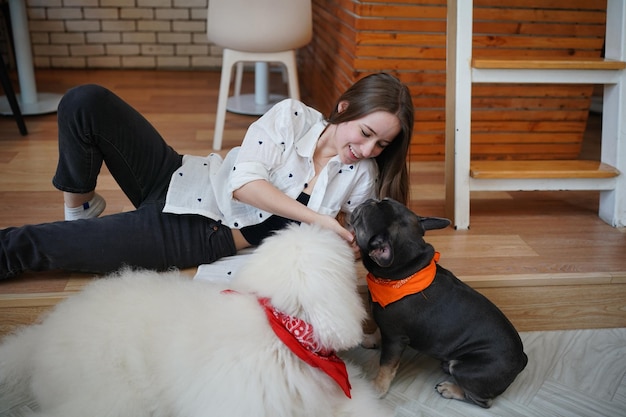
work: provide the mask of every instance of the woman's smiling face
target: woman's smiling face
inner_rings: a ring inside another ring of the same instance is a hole
[[[388,147],[401,130],[400,122],[396,115],[383,111],[378,111],[369,114],[359,119],[341,123],[337,125],[333,137],[337,153],[344,164],[350,164],[362,159],[373,158],[381,154],[387,145]]]

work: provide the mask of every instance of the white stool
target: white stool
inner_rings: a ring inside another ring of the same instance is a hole
[[[296,60],[296,49],[309,43],[312,36],[311,0],[211,0],[208,7],[207,34],[209,41],[223,48],[223,59],[213,142],[213,150],[221,150],[225,119],[227,110],[237,113],[256,115],[261,115],[283,97],[269,94],[269,63],[278,63],[284,65],[287,76],[289,98],[300,99],[299,91]],[[255,62],[255,92],[253,96],[240,94],[243,62]],[[233,68],[236,63],[235,95],[228,99]]]

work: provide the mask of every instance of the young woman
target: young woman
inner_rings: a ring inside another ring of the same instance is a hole
[[[240,249],[260,243],[265,236],[291,222],[317,223],[336,232],[350,243],[354,236],[336,220],[340,212],[347,213],[370,197],[390,197],[406,203],[408,198],[406,159],[413,127],[413,107],[409,91],[399,80],[389,74],[379,73],[362,78],[342,94],[327,120],[319,112],[298,101],[287,99],[277,104],[249,127],[241,146],[231,150],[223,160],[218,154],[201,157],[177,154],[140,114],[111,92],[100,86],[84,85],[68,91],[58,107],[59,141],[59,163],[52,183],[64,194],[66,221],[0,229],[0,278],[8,278],[29,270],[61,270],[107,273],[126,265],[158,270],[193,267],[235,254]],[[94,191],[103,161],[137,210],[100,217],[106,202]]]

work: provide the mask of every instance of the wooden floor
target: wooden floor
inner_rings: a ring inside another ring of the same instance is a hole
[[[495,301],[521,331],[535,330],[626,327],[626,230],[613,228],[597,218],[598,192],[477,192],[472,194],[471,229],[466,231],[448,229],[430,232],[426,237],[442,254],[440,263]],[[200,155],[210,154],[219,79],[219,72],[37,70],[38,91],[62,93],[73,86],[84,83],[99,83],[111,89],[143,113],[178,152]],[[21,137],[12,117],[0,117],[0,228],[63,219],[62,195],[50,184],[57,160],[56,114],[26,117],[29,136]],[[32,321],[36,315],[92,279],[89,275],[58,272],[28,273],[17,279],[0,282],[0,334],[5,333],[18,324]],[[411,208],[421,215],[444,216],[443,162],[412,162],[411,166]],[[133,208],[104,169],[97,188],[107,201],[106,214]],[[227,113],[224,142],[225,148],[237,145],[254,117]],[[590,120],[582,158],[597,156],[599,139],[599,116],[593,116]],[[273,76],[272,83],[277,92],[286,91],[279,79]],[[243,87],[251,89],[252,75],[247,73]]]

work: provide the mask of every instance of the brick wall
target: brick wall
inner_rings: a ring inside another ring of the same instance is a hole
[[[206,36],[206,17],[208,0],[26,0],[34,63],[36,68],[144,68],[179,69],[219,68],[221,64],[221,48],[209,43]]]

